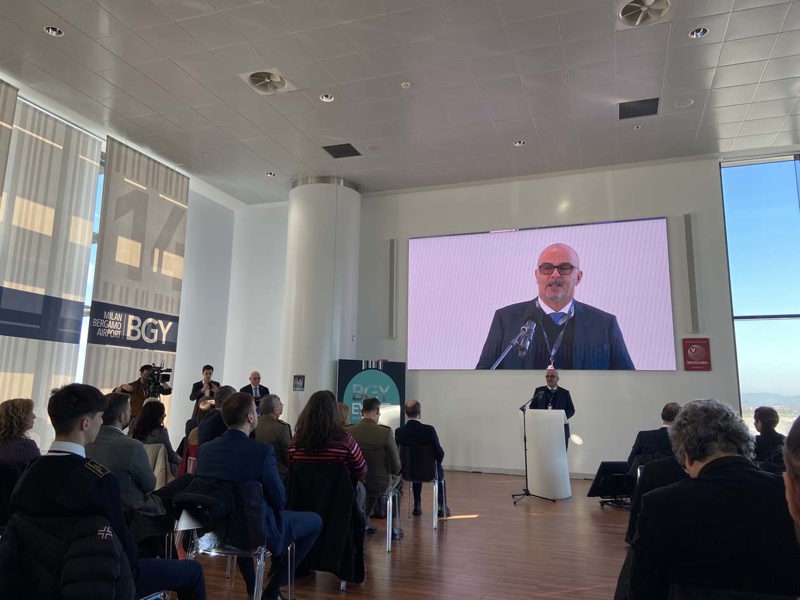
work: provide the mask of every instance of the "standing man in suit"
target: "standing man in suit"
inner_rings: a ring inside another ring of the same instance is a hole
[[[261,385],[261,375],[257,370],[250,373],[249,379],[250,384],[243,387],[238,391],[242,393],[247,393],[254,397],[257,407],[259,407],[262,399],[270,394],[269,388],[265,386]]]
[[[366,506],[367,519],[372,514],[376,501],[389,491],[400,491],[402,482],[400,456],[391,428],[385,425],[379,424],[380,412],[380,402],[375,396],[364,400],[361,405],[361,422],[348,426],[348,430],[357,442],[367,460],[368,468],[367,475],[364,482],[368,496],[372,497],[373,501]],[[401,528],[395,527],[392,536],[396,539],[402,538],[403,532]],[[366,531],[373,534],[376,530],[374,525],[368,524]]]
[[[215,393],[220,386],[220,382],[212,380],[214,369],[212,365],[207,364],[202,367],[202,377],[200,381],[194,383],[190,395],[190,401],[195,402],[195,406],[193,412],[193,417],[197,417],[198,405],[196,401],[202,397],[209,398],[213,398]]]
[[[542,369],[553,365],[561,369],[635,369],[621,331],[614,315],[575,300],[575,291],[583,276],[576,251],[567,244],[550,244],[540,255],[535,275],[539,296],[532,300],[507,306],[496,311],[476,368],[489,369],[529,320],[535,325],[529,348],[522,358],[513,349],[498,366],[497,369]]]
[[[569,391],[558,386],[559,377],[557,369],[552,368],[548,368],[545,375],[546,385],[538,387],[535,390],[529,406],[530,409],[543,409],[564,410],[567,420],[575,414],[575,410],[570,393]],[[570,434],[569,424],[564,424],[565,440],[567,448]]]
[[[295,542],[296,564],[300,564],[311,549],[322,528],[322,519],[315,513],[284,510],[286,499],[285,489],[277,471],[275,453],[272,446],[249,438],[250,433],[256,429],[257,423],[256,407],[252,396],[244,393],[234,393],[223,402],[221,409],[223,419],[228,428],[221,436],[198,447],[197,478],[207,478],[237,483],[252,481],[260,481],[263,487],[267,537],[266,545],[276,559],[271,570],[273,574],[262,595],[265,600],[281,600],[279,588],[287,583],[285,565],[287,548],[291,542]],[[252,560],[238,562],[249,594],[253,596],[255,577]]]
[[[779,476],[760,470],[752,463],[753,439],[742,419],[729,407],[715,400],[696,400],[685,404],[669,430],[675,454],[681,460],[690,478],[652,491],[643,496],[636,532],[632,544],[630,600],[661,600],[676,592],[676,597],[684,597],[691,589],[696,592],[707,589],[797,596],[800,592],[800,551],[787,505],[784,485]]]
[[[629,474],[635,476],[637,467],[645,464],[656,459],[674,456],[673,450],[669,437],[669,427],[674,421],[681,409],[681,405],[675,402],[666,403],[661,412],[662,425],[659,429],[638,431],[634,444],[627,460]]]
[[[444,451],[440,444],[438,436],[434,427],[421,422],[421,403],[416,400],[409,400],[405,404],[406,423],[395,431],[395,439],[397,446],[412,446],[431,445],[435,448],[439,485],[438,495],[439,509],[439,517],[450,516],[451,512],[445,501],[444,472],[442,466]],[[412,488],[414,503],[413,515],[418,516],[422,514],[421,505],[421,483],[413,483]]]
[[[123,507],[133,509],[164,513],[161,503],[147,495],[155,489],[156,478],[142,442],[127,436],[123,431],[129,425],[131,418],[130,400],[128,395],[120,393],[111,393],[106,395],[107,407],[102,417],[103,425],[94,441],[86,446],[86,457],[95,460],[109,469],[119,482]]]
[[[277,466],[281,479],[285,482],[288,471],[288,451],[292,435],[290,425],[279,418],[283,411],[283,405],[279,397],[273,394],[268,394],[262,402],[261,407],[261,412],[255,432],[255,439],[263,443],[272,445],[276,454]]]

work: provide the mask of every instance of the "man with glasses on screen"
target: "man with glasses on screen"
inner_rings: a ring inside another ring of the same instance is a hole
[[[523,327],[532,332],[527,348],[513,348],[496,368],[503,369],[544,369],[553,366],[558,369],[635,369],[615,316],[574,299],[576,289],[583,277],[577,252],[566,244],[556,243],[545,248],[540,255],[535,273],[539,296],[532,300],[507,306],[496,311],[476,369],[490,369]]]

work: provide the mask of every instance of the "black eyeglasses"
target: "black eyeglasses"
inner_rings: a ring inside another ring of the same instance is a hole
[[[554,265],[550,263],[543,263],[538,266],[538,270],[544,275],[550,275],[557,269],[560,275],[567,275],[571,274],[576,267],[569,263],[562,263],[558,265]]]

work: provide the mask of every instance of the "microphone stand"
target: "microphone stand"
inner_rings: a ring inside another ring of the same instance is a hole
[[[490,370],[496,370],[499,365],[509,353],[513,348],[518,347],[522,340],[529,332],[524,328],[522,328],[515,338],[514,337],[499,357],[493,364],[490,368]]]
[[[532,400],[528,400],[518,409],[522,412],[523,422],[523,442],[524,458],[525,480],[525,486],[521,493],[512,494],[513,504],[516,506],[523,498],[532,497],[546,500],[550,500],[555,503],[556,500],[536,495],[531,493],[528,486],[528,465],[527,454],[528,450],[527,445],[526,416],[526,410],[531,401]]]

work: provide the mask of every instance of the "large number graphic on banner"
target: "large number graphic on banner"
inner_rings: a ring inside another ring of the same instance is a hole
[[[85,380],[104,388],[111,388],[134,378],[140,365],[151,363],[173,367],[176,345],[184,264],[186,217],[188,198],[188,178],[114,139],[108,138],[104,190],[86,362]]]

